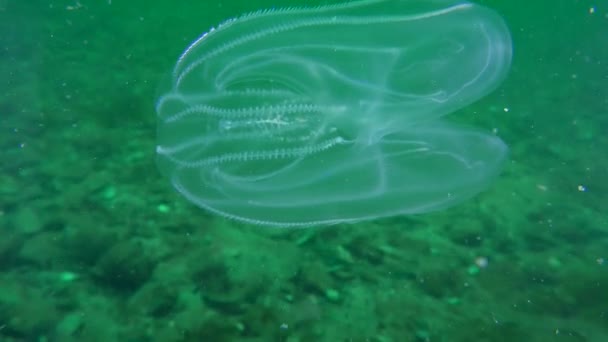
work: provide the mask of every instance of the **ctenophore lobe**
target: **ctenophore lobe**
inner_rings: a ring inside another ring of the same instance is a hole
[[[321,7],[261,11],[230,20],[204,34],[187,48],[177,61],[166,89],[157,102],[158,126],[157,156],[160,170],[180,193],[198,206],[227,217],[257,224],[287,227],[353,222],[395,215],[422,213],[446,208],[480,192],[497,176],[506,157],[507,147],[498,137],[476,129],[452,124],[441,118],[479,99],[497,87],[508,71],[512,52],[510,35],[502,19],[491,10],[474,4],[449,1],[393,1],[371,0]]]

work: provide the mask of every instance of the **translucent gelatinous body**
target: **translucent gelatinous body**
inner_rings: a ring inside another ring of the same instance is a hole
[[[288,227],[347,222],[442,209],[478,193],[497,175],[507,152],[505,144],[498,137],[473,129],[453,125],[439,118],[475,101],[495,88],[504,78],[511,61],[511,42],[509,33],[501,18],[489,9],[473,4],[442,1],[403,1],[365,0],[333,6],[262,11],[228,21],[207,33],[190,45],[178,60],[167,88],[158,101],[158,162],[161,170],[184,196],[201,207],[228,217],[253,223]]]

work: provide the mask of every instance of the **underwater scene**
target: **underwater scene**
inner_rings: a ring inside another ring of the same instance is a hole
[[[186,1],[100,0],[0,1],[0,342],[100,341],[159,342],[456,341],[608,342],[608,3],[597,1],[324,0]]]

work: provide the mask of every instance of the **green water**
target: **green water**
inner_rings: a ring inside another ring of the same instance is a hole
[[[457,206],[431,214],[396,217],[317,229],[293,230],[268,229],[235,222],[211,214],[186,201],[174,191],[155,166],[157,88],[184,48],[210,27],[244,12],[277,6],[326,4],[319,1],[162,1],[124,0],[36,1],[0,0],[0,341],[574,341],[608,341],[608,155],[608,4],[589,1],[479,1],[501,14],[511,31],[514,52],[512,67],[504,83],[492,94],[450,116],[452,120],[498,134],[510,148],[505,170],[486,191]]]

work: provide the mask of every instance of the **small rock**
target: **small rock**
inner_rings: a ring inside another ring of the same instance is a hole
[[[330,289],[326,290],[325,294],[328,299],[333,302],[338,302],[340,299],[340,295],[338,291],[334,289]]]

